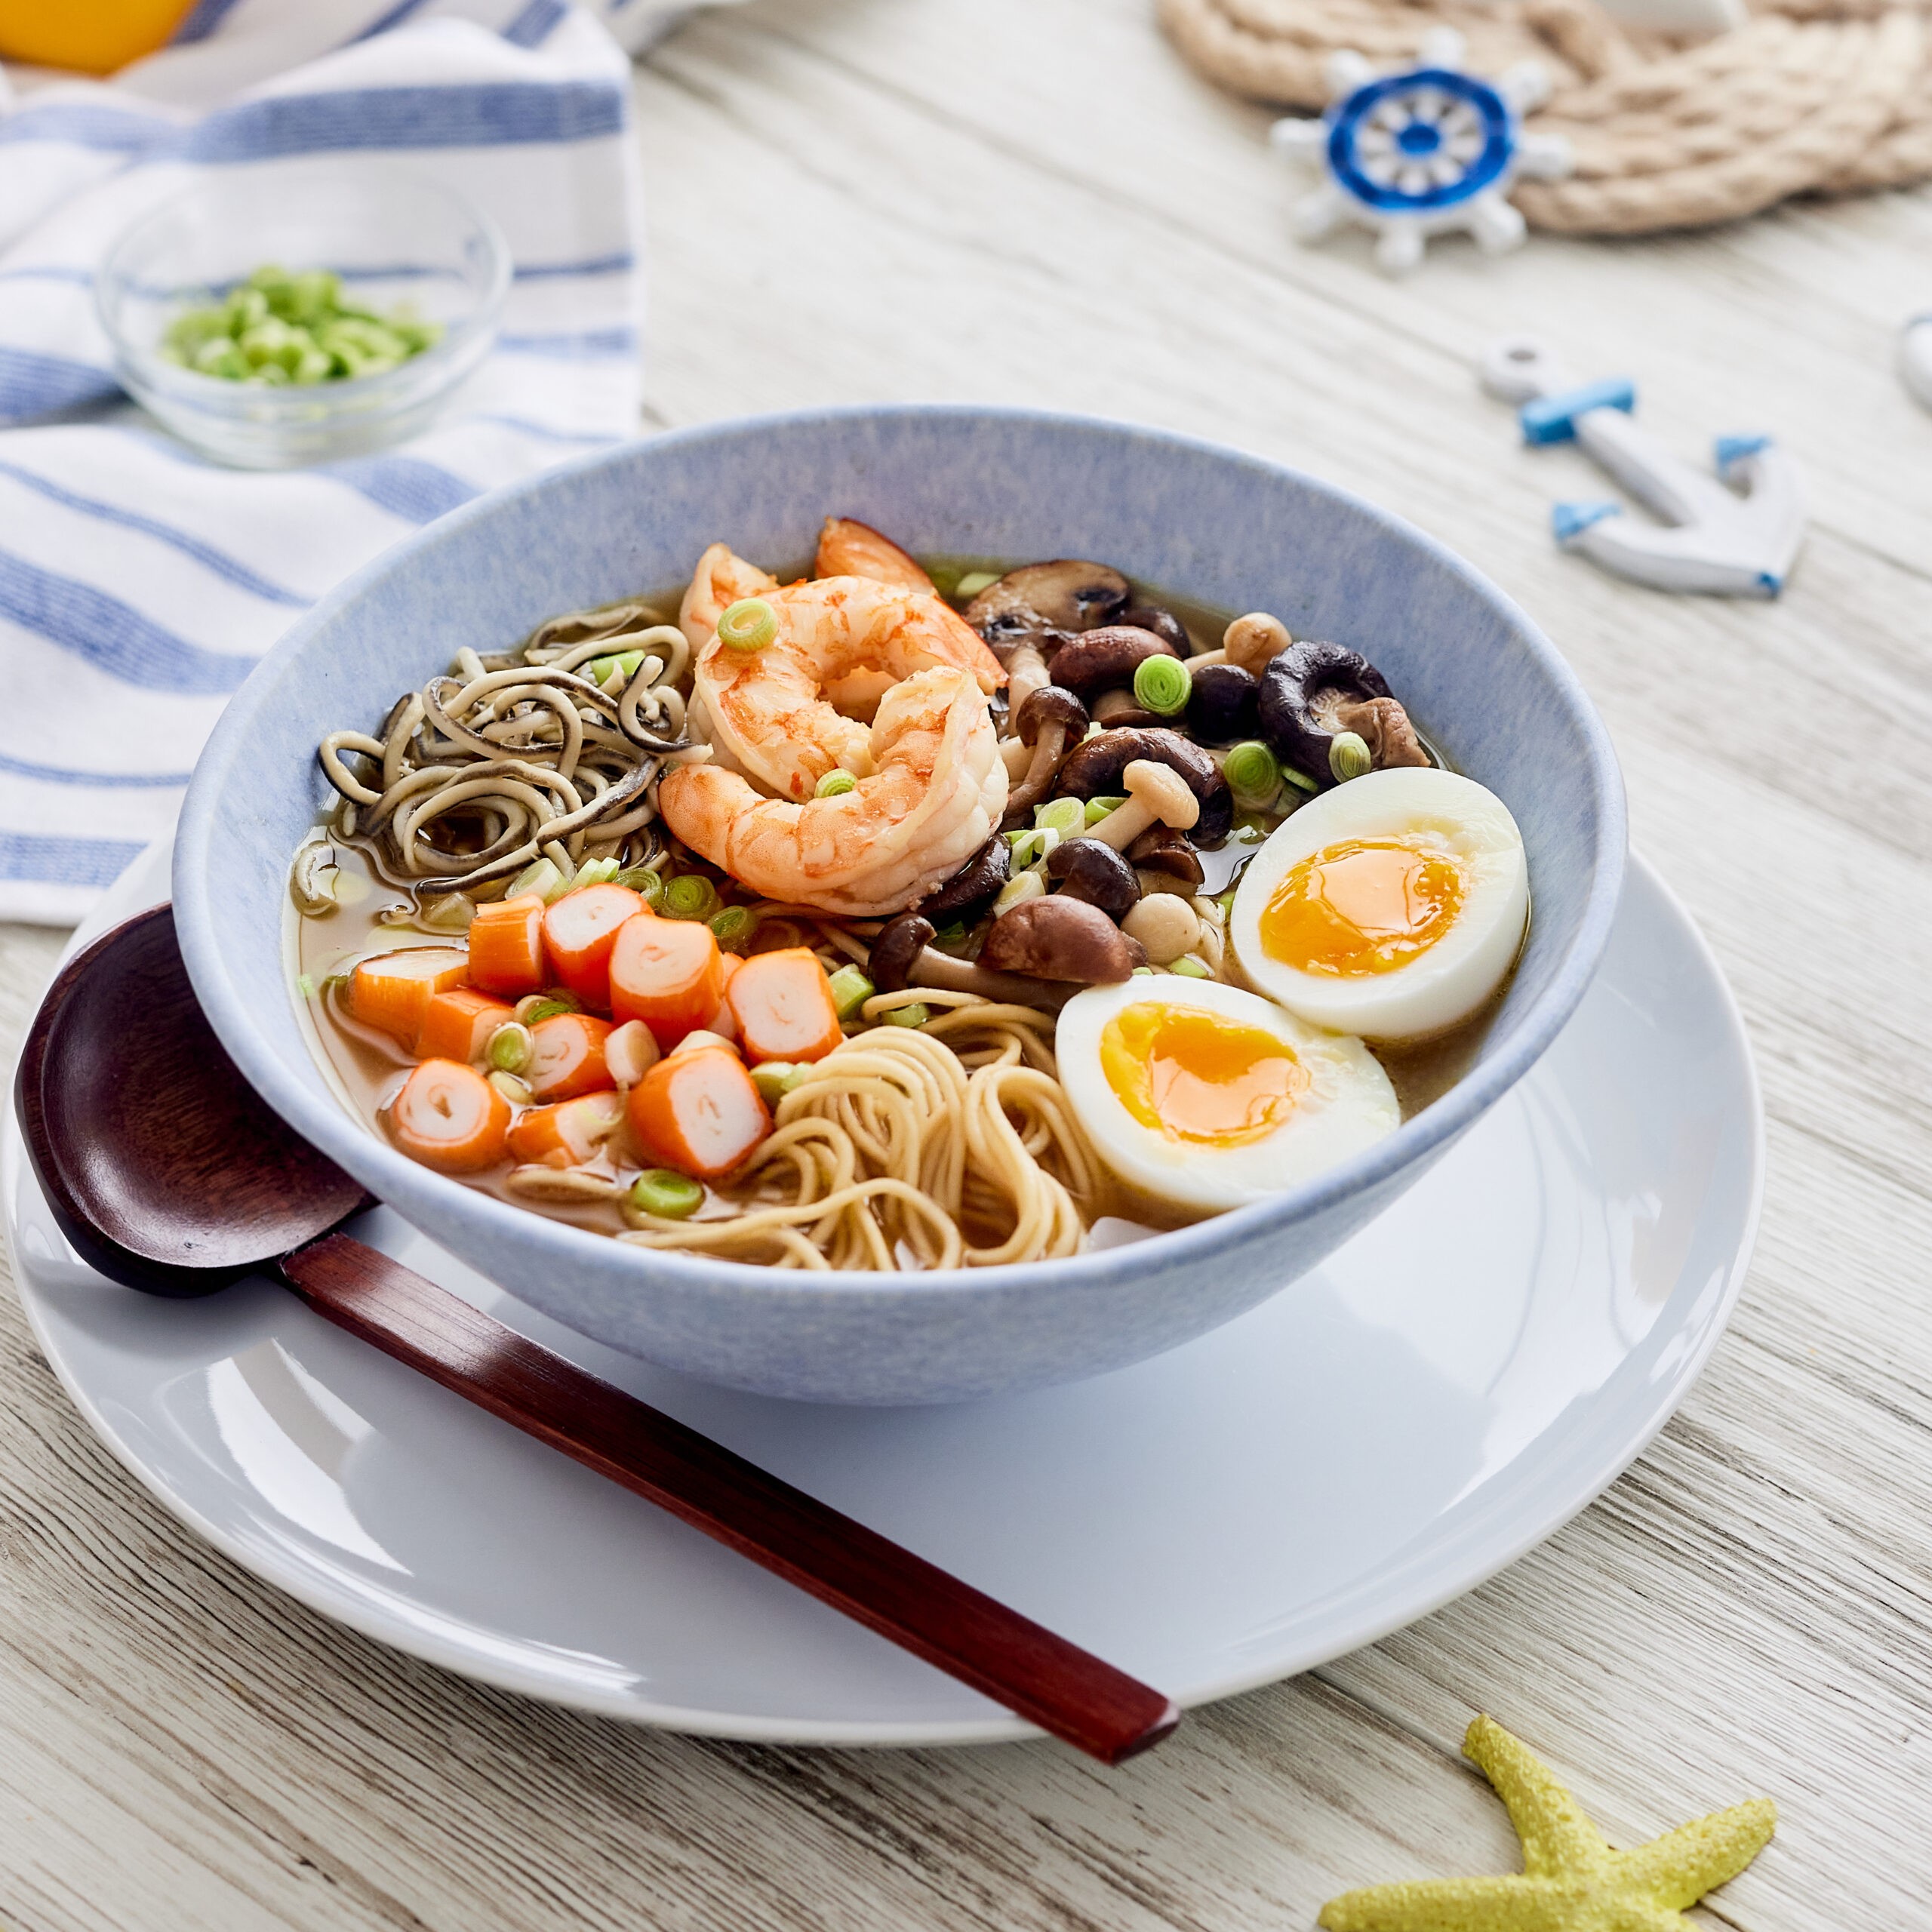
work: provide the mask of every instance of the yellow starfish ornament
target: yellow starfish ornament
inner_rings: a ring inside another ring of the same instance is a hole
[[[1777,1814],[1770,1800],[1754,1799],[1685,1826],[1629,1853],[1613,1850],[1572,1796],[1519,1740],[1484,1715],[1470,1724],[1463,1747],[1503,1800],[1521,1843],[1524,1868],[1521,1875],[1403,1882],[1354,1890],[1327,1903],[1318,1921],[1328,1932],[1689,1932],[1681,1911],[1744,1869],[1774,1834]]]

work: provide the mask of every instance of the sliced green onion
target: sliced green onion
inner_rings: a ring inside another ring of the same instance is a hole
[[[645,653],[634,650],[593,659],[586,668],[590,681],[601,688],[609,681],[614,673],[620,675],[623,684],[627,685],[641,666]]]
[[[728,649],[749,653],[763,650],[777,638],[778,624],[777,613],[763,598],[742,599],[728,608],[719,620],[716,632],[719,639]]]
[[[967,927],[963,921],[948,924],[937,928],[931,943],[937,948],[949,948],[964,944],[967,937]]]
[[[1236,743],[1226,755],[1222,770],[1238,804],[1257,809],[1267,804],[1280,789],[1281,767],[1269,746],[1257,740]]]
[[[998,574],[987,571],[969,571],[960,577],[955,587],[953,595],[961,600],[971,600],[998,580]]]
[[[299,995],[306,1001],[314,1001],[317,997],[317,987],[315,981],[309,974],[299,975],[296,981],[296,987]]]
[[[1048,888],[1043,875],[1036,870],[1027,869],[1016,873],[1002,888],[993,906],[995,917],[1031,899],[1044,896]]]
[[[1231,886],[1215,898],[1213,903],[1220,909],[1223,924],[1231,919],[1238,887]]]
[[[1011,867],[1016,872],[1032,863],[1038,854],[1041,836],[1038,830],[1017,829],[1004,834],[1011,846]]]
[[[532,1091],[528,1083],[515,1074],[500,1070],[493,1070],[487,1075],[488,1083],[506,1100],[515,1105],[528,1105],[533,1098]]]
[[[499,1026],[491,1034],[486,1046],[485,1057],[492,1069],[512,1074],[521,1074],[528,1067],[534,1051],[534,1041],[528,1026],[519,1021],[509,1021]]]
[[[931,1017],[931,1008],[923,1002],[915,1002],[885,1011],[880,1017],[885,1023],[903,1027],[917,1028],[924,1026]]]
[[[518,1004],[517,1018],[525,1027],[531,1027],[550,1017],[578,1012],[581,1009],[574,999],[556,997],[538,996]]]
[[[700,1182],[674,1170],[660,1168],[646,1171],[632,1183],[629,1195],[629,1204],[641,1212],[660,1218],[684,1219],[692,1214],[703,1202],[706,1190]]]
[[[838,1016],[841,1021],[850,1019],[876,990],[869,977],[855,964],[847,964],[829,975],[829,983]]]
[[[635,866],[618,872],[611,881],[638,892],[647,906],[654,911],[661,906],[664,894],[664,882],[660,872],[649,866]]]
[[[1132,686],[1135,698],[1143,708],[1162,716],[1174,716],[1185,710],[1192,688],[1189,672],[1177,658],[1164,655],[1144,658],[1136,669]]]
[[[798,1063],[774,1060],[762,1062],[750,1070],[753,1084],[768,1106],[775,1106],[780,1100],[797,1085],[806,1071],[805,1066]]]
[[[549,903],[562,896],[566,883],[562,872],[551,859],[542,857],[514,878],[506,893],[506,897],[512,899],[536,892]]]
[[[857,780],[854,774],[840,768],[829,772],[818,781],[815,792],[816,798],[823,799],[840,796],[852,792],[857,789]]]
[[[571,880],[570,889],[573,891],[592,884],[612,882],[617,877],[620,867],[615,857],[608,857],[589,861],[578,869]]]
[[[1128,801],[1126,795],[1107,795],[1088,798],[1084,804],[1084,823],[1087,826],[1091,827]]]
[[[1191,955],[1184,955],[1171,962],[1168,970],[1174,974],[1198,979],[1210,979],[1214,976],[1208,966],[1200,960]]]
[[[709,924],[721,946],[730,947],[741,943],[749,937],[757,924],[755,916],[749,908],[738,904],[725,907],[711,918]]]
[[[1034,809],[1036,828],[1054,832],[1061,838],[1072,838],[1084,829],[1086,823],[1084,802],[1078,798],[1063,796],[1045,801]]]
[[[1306,795],[1315,795],[1321,788],[1315,780],[1293,767],[1284,764],[1281,773],[1284,781],[1293,788]]]
[[[1154,977],[1155,970],[1149,966],[1143,965],[1131,969],[1131,977]]]
[[[698,874],[688,874],[669,881],[664,888],[661,910],[665,916],[675,919],[708,920],[718,906],[718,894],[710,879]]]
[[[1329,757],[1330,769],[1337,782],[1346,782],[1366,774],[1372,768],[1374,757],[1364,739],[1355,732],[1345,731],[1335,734],[1331,743]]]
[[[452,892],[430,900],[423,909],[421,917],[425,924],[441,930],[463,931],[466,929],[475,915],[475,905],[461,893]]]

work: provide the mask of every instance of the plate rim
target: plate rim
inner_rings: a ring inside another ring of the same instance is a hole
[[[21,1186],[38,1186],[25,1160],[17,1119],[11,1106],[0,1128],[0,1220],[20,1300],[42,1354],[87,1425],[112,1456],[171,1516],[250,1574],[328,1619],[377,1642],[473,1681],[558,1706],[688,1735],[774,1744],[841,1749],[938,1747],[1008,1742],[1044,1736],[1037,1727],[1005,1712],[949,1720],[779,1719],[603,1694],[451,1641],[388,1609],[367,1584],[353,1592],[285,1554],[279,1546],[233,1533],[156,1477],[74,1375],[45,1320],[41,1291],[22,1263],[14,1211]],[[1486,1543],[1480,1524],[1455,1534],[1449,1549],[1468,1548],[1463,1560],[1432,1582],[1315,1647],[1319,1654],[1275,1659],[1172,1694],[1189,1710],[1287,1678],[1373,1644],[1477,1588],[1549,1538],[1598,1498],[1647,1449],[1691,1391],[1729,1325],[1752,1261],[1761,1221],[1766,1179],[1766,1127],[1761,1082],[1744,1017],[1714,952],[1678,897],[1651,863],[1633,849],[1628,855],[1629,883],[1653,892],[1687,940],[1693,956],[1719,994],[1718,1004],[1741,1073],[1749,1123],[1750,1186],[1739,1236],[1719,1298],[1694,1349],[1684,1353],[1669,1377],[1651,1383],[1638,1426],[1567,1484],[1527,1529]],[[64,958],[105,926],[140,909],[130,906],[103,923],[97,917],[78,927]],[[166,857],[166,839],[150,848],[127,877]]]

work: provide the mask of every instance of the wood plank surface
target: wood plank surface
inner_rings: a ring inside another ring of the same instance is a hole
[[[1689,903],[1740,994],[1765,1078],[1772,1166],[1763,1238],[1734,1326],[1678,1418],[1598,1506],[1485,1588],[1367,1651],[1196,1715],[1158,1752],[1108,1774],[1050,1744],[898,1753],[781,1751],[667,1737],[527,1703],[386,1652],[271,1592],[177,1528],[89,1437],[34,1350],[15,1300],[0,1298],[0,1918],[23,1931],[626,1928],[1299,1928],[1337,1890],[1407,1875],[1512,1868],[1514,1838],[1455,1746],[1471,1712],[1487,1709],[1554,1762],[1618,1843],[1758,1792],[1781,1805],[1778,1838],[1711,1914],[1749,1932],[1932,1921],[1932,428],[1892,373],[1897,325],[1932,300],[1932,195],[1797,207],[1721,232],[1605,245],[1540,238],[1500,263],[1451,244],[1407,284],[1384,282],[1358,236],[1302,251],[1287,238],[1295,181],[1265,150],[1266,112],[1220,98],[1180,66],[1134,0],[761,0],[684,27],[638,73],[652,236],[648,421],[660,426],[814,402],[940,398],[1026,403],[1137,418],[1241,445],[1358,488],[1453,545],[1522,601],[1568,654],[1607,716],[1626,762],[1636,841]],[[1774,430],[1807,464],[1815,521],[1795,582],[1775,605],[1667,598],[1613,582],[1550,544],[1549,501],[1603,487],[1574,451],[1526,452],[1472,372],[1487,341],[1524,327],[1548,334],[1581,374],[1633,374],[1647,421],[1690,454],[1719,431]],[[57,948],[54,934],[0,928],[0,1041],[9,1060]]]

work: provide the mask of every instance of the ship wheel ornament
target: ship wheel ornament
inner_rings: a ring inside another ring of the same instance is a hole
[[[1361,54],[1343,50],[1329,60],[1332,104],[1318,120],[1288,117],[1274,124],[1269,139],[1278,150],[1323,170],[1325,179],[1295,210],[1296,230],[1304,241],[1317,241],[1348,223],[1376,232],[1375,260],[1387,273],[1402,274],[1419,265],[1431,235],[1466,231],[1487,253],[1501,253],[1522,242],[1526,223],[1506,195],[1518,174],[1548,179],[1568,174],[1574,165],[1568,143],[1560,137],[1524,133],[1521,118],[1549,97],[1549,77],[1539,64],[1521,63],[1491,82],[1463,69],[1463,36],[1444,27],[1424,38],[1419,66],[1377,77]]]

